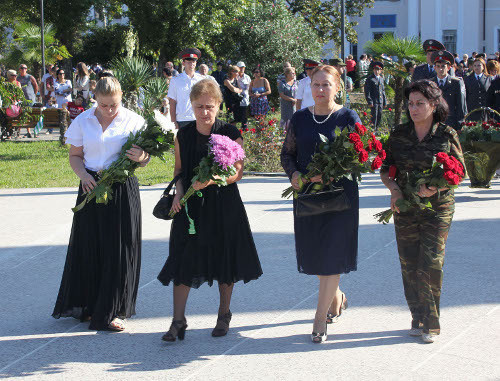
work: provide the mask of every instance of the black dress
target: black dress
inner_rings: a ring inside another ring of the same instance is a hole
[[[345,178],[334,184],[343,187],[351,205],[350,209],[340,212],[309,217],[296,218],[294,201],[294,227],[298,272],[313,275],[330,275],[348,273],[357,269],[358,230],[359,220],[359,196],[357,182]],[[291,178],[294,172],[298,171],[304,174],[308,172],[306,168],[320,141],[319,133],[331,139],[335,138],[334,130],[338,127],[342,129],[352,127],[360,120],[355,111],[343,108],[333,113],[326,123],[319,124],[314,121],[311,112],[306,108],[295,113],[291,120],[281,155],[281,161],[287,175]],[[324,120],[327,116],[315,116],[318,121]]]
[[[126,318],[134,315],[139,281],[141,260],[141,205],[137,177],[129,177],[124,184],[116,183],[112,186],[113,191],[112,196],[107,205],[97,204],[93,200],[74,215],[68,251],[60,288],[52,316],[56,318],[63,317],[75,317],[83,321],[91,316],[90,329],[105,330],[115,317]],[[76,205],[83,201],[85,195],[80,184]],[[97,179],[97,173],[87,170],[91,174]]]
[[[216,279],[219,283],[229,284],[242,280],[246,283],[259,277],[262,271],[246,213],[236,183],[225,186],[212,185],[202,190],[202,197],[192,196],[187,203],[189,216],[194,222],[196,234],[189,234],[189,222],[185,207],[175,216],[171,227],[169,249],[169,255],[163,268],[157,277],[166,287],[171,281],[176,285],[184,285],[195,288],[206,282],[211,286]],[[177,137],[179,145],[182,167],[182,181],[185,191],[190,186],[194,168],[198,166],[200,160],[208,154],[208,136],[200,134],[196,128],[196,122],[193,122],[179,130]],[[242,136],[237,128],[217,119],[212,129],[212,133],[225,135],[234,140]]]

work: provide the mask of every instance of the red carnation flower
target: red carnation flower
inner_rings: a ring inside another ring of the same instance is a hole
[[[436,159],[439,163],[443,163],[444,164],[449,158],[448,154],[447,154],[444,152],[440,152],[435,155]]]
[[[382,160],[381,158],[377,156],[373,161],[371,165],[371,169],[374,170],[379,169],[382,165]]]
[[[381,160],[385,160],[386,156],[386,151],[382,149],[382,150],[379,151],[378,156],[379,158],[380,156]]]
[[[484,130],[488,130],[490,127],[491,126],[487,124],[483,124],[483,128]]]
[[[364,163],[368,160],[369,156],[368,152],[366,150],[362,149],[359,153],[358,159],[360,163]]]
[[[367,147],[367,151],[370,152],[373,150],[373,142],[370,140],[368,143]]]
[[[446,171],[443,176],[450,185],[458,185],[460,182],[460,177],[451,171]]]
[[[367,112],[365,112],[367,111],[363,112],[363,116],[367,116]]]
[[[389,168],[389,178],[391,179],[395,179],[397,174],[397,167],[395,165],[391,165]]]
[[[383,149],[382,145],[380,141],[376,139],[374,139],[373,142],[373,146],[376,151],[379,152]]]
[[[371,138],[373,141],[377,140],[376,135],[373,133],[371,133]]]
[[[389,110],[391,113],[392,109],[393,108],[388,108],[388,112]]]
[[[249,130],[253,133],[257,132],[256,131],[256,130],[257,129],[253,128]]]
[[[358,141],[353,143],[354,145],[354,149],[358,152],[359,152],[364,149],[364,146],[362,142],[360,141]]]
[[[359,141],[361,141],[360,136],[356,133],[350,133],[349,136],[349,141],[352,143]]]

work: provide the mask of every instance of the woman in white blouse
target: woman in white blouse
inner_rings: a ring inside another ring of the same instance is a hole
[[[54,80],[54,91],[55,91],[57,107],[62,108],[62,104],[68,103],[72,101],[71,90],[72,92],[72,86],[71,81],[66,79],[64,69],[59,69],[57,72],[57,77],[55,82]]]
[[[85,321],[90,320],[90,329],[121,331],[125,329],[123,320],[135,314],[135,307],[140,271],[141,245],[141,206],[137,177],[130,177],[124,184],[118,183],[113,184],[113,193],[107,205],[90,202],[81,210],[75,213],[62,281],[53,314],[55,318],[71,316]],[[144,124],[144,118],[121,106],[122,94],[120,84],[115,77],[105,77],[98,82],[95,91],[98,106],[84,112],[74,119],[65,135],[67,144],[71,144],[69,152],[69,162],[74,172],[81,180],[76,205],[82,201],[86,193],[95,187],[102,169],[106,169],[118,156],[130,133],[136,133]],[[128,158],[145,166],[149,160],[149,155],[136,145],[127,152]]]
[[[77,70],[75,80],[75,85],[76,95],[82,95],[84,99],[84,104],[86,105],[89,98],[90,77],[87,66],[82,62],[77,63]]]

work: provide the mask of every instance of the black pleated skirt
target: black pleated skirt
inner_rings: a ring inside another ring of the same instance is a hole
[[[260,277],[262,271],[245,209],[236,184],[220,187],[212,185],[202,191],[204,197],[192,196],[188,201],[188,208],[189,216],[193,219],[197,234],[189,234],[189,222],[185,209],[178,213],[174,219],[171,227],[168,259],[157,278],[166,286],[172,281],[176,285],[182,284],[190,287],[197,288],[205,282],[211,286],[214,281],[225,284],[231,284],[241,280],[245,283]]]
[[[90,318],[90,329],[104,330],[115,317],[126,318],[134,315],[139,281],[141,260],[141,205],[137,178],[131,177],[124,184],[114,183],[112,198],[107,205],[97,204],[92,200],[81,211],[75,212],[64,270],[58,296],[52,316],[56,318],[63,317],[72,317],[84,320]],[[77,199],[77,205],[84,199],[81,183]]]

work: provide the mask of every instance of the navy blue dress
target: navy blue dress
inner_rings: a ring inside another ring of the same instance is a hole
[[[352,207],[345,211],[314,216],[296,218],[295,213],[295,201],[294,204],[294,225],[298,272],[313,275],[330,275],[348,273],[357,269],[358,234],[359,216],[359,195],[357,182],[344,178],[334,185],[343,187]],[[360,118],[355,111],[346,108],[342,108],[332,114],[328,121],[322,124],[315,123],[312,114],[308,108],[295,112],[291,120],[281,155],[281,163],[290,179],[296,170],[304,174],[308,172],[306,168],[315,152],[320,139],[319,134],[325,135],[331,140],[335,139],[335,128],[353,128],[356,122],[360,122]],[[322,121],[327,117],[315,115],[317,121]]]

